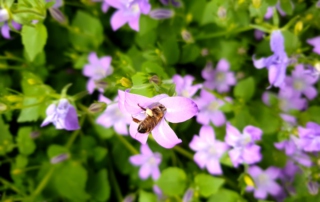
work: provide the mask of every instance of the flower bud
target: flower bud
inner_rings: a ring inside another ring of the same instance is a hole
[[[123,87],[130,88],[132,85],[132,83],[128,78],[122,77],[119,82],[120,82],[120,83]]]
[[[0,113],[6,111],[8,108],[6,104],[2,103],[0,103]]]
[[[101,112],[105,110],[107,106],[107,104],[103,102],[95,102],[97,103],[93,103],[89,106],[88,111],[92,113],[97,113]]]
[[[9,13],[7,9],[0,9],[0,22],[4,22],[8,20],[9,20]]]
[[[209,50],[207,48],[203,48],[201,51],[201,55],[204,57],[208,55],[209,55]]]
[[[317,195],[319,191],[319,184],[318,182],[310,181],[312,182],[308,182],[307,185],[309,192],[311,195]]]
[[[154,83],[159,85],[161,82],[160,78],[156,75],[154,75],[150,77],[149,80],[150,83]]]
[[[57,21],[62,24],[65,24],[67,21],[66,17],[64,15],[58,8],[49,8],[49,11],[52,17]]]
[[[175,12],[169,9],[156,9],[151,11],[150,10],[149,16],[154,19],[158,20],[163,19],[167,19],[173,17],[174,13]]]
[[[186,16],[186,22],[189,23],[192,21],[193,17],[191,13],[188,13]]]
[[[294,29],[294,33],[297,35],[302,31],[303,27],[303,22],[302,21],[298,21],[295,25]]]
[[[224,7],[220,6],[217,13],[218,17],[222,19],[226,18],[227,12],[227,11]]]
[[[51,157],[50,163],[52,164],[56,164],[66,160],[70,157],[69,156],[68,154],[61,154],[56,156],[52,158]]]
[[[97,80],[99,81],[94,81],[96,88],[98,88],[105,89],[107,86],[107,82],[106,82],[102,80]]]
[[[250,176],[246,174],[245,176],[244,174],[244,178],[243,178],[246,185],[254,187],[255,185],[254,181],[253,180]]]
[[[184,41],[188,43],[193,43],[194,41],[192,36],[190,32],[184,29],[183,31],[182,29],[181,35]]]
[[[30,133],[30,137],[33,139],[35,139],[39,137],[40,135],[40,131],[33,131]]]

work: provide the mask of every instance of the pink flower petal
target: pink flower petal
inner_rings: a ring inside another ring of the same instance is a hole
[[[153,180],[157,180],[160,176],[160,171],[158,167],[154,167],[151,172],[152,178]]]
[[[140,154],[132,156],[129,158],[130,163],[137,166],[142,165],[148,160],[148,157],[147,157],[143,155]]]
[[[201,138],[202,139],[209,144],[214,144],[215,142],[215,134],[213,128],[210,126],[202,126],[200,130],[199,134]]]
[[[119,9],[121,9],[125,6],[124,5],[122,2],[124,1],[115,0],[103,0],[112,7]]]
[[[134,30],[138,32],[139,30],[139,23],[140,15],[139,15],[135,17],[131,19],[130,19],[128,23],[130,27]]]
[[[142,110],[138,105],[138,104],[142,107],[147,107],[154,103],[152,98],[150,98],[143,96],[135,94],[130,94],[132,93],[125,92],[125,101],[124,105],[127,112],[130,114],[134,115],[139,113],[143,111]]]
[[[203,139],[196,135],[194,135],[193,138],[189,144],[189,146],[192,150],[197,151],[198,151],[202,150],[208,146],[208,143],[203,140]]]
[[[168,97],[158,101],[166,107],[165,119],[170,122],[175,123],[183,122],[191,118],[197,114],[199,110],[198,109],[197,105],[191,99],[183,97]]]
[[[111,20],[111,26],[114,31],[118,30],[121,27],[128,22],[129,19],[126,16],[125,18],[125,14],[120,10],[117,11],[112,15]]]
[[[139,133],[137,129],[138,129],[138,123],[132,122],[131,122],[129,130],[131,137],[139,141],[140,143],[145,144],[146,144],[148,138],[148,134],[143,134]]]
[[[218,69],[216,70],[224,71],[228,71],[229,70],[229,66],[230,66],[228,61],[224,59],[221,59],[218,63],[216,68]]]
[[[248,125],[250,126],[246,126],[243,131],[244,134],[246,134],[250,135],[253,141],[261,140],[262,134],[262,130],[259,128],[252,126]]]
[[[149,156],[153,155],[153,153],[147,144],[144,144],[143,146],[142,144],[140,150],[143,155],[151,155]]]
[[[252,58],[254,65],[257,69],[260,69],[266,67],[266,58],[261,58],[257,60],[256,61],[255,56],[252,57]]]
[[[278,178],[280,174],[280,169],[275,167],[271,167],[273,166],[269,167],[266,171],[265,169],[265,172],[270,178],[274,180]]]
[[[217,175],[222,174],[222,171],[221,166],[218,159],[212,158],[207,162],[207,166],[206,164],[209,173],[211,174],[215,174]]]
[[[248,168],[248,173],[254,178],[258,177],[259,175],[263,173],[262,169],[257,166],[252,166]]]
[[[3,23],[5,24],[1,27],[1,33],[4,38],[9,39],[11,38],[10,33],[10,28],[8,24],[7,23]]]
[[[151,174],[152,170],[149,164],[144,164],[140,167],[139,174],[140,178],[143,179],[147,179]]]
[[[167,122],[166,122],[163,118],[158,125],[153,129],[152,133],[153,137],[158,144],[165,148],[171,148],[178,144],[182,142],[176,135],[175,133],[170,127]]]
[[[70,104],[69,109],[66,115],[65,121],[64,125],[65,123],[65,129],[68,130],[76,130],[80,128],[78,120],[77,113],[76,109],[71,105]]]
[[[199,151],[201,152],[197,152],[194,156],[194,160],[199,167],[203,169],[205,166],[209,157],[207,152]]]

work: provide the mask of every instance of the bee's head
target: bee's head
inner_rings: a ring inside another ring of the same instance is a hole
[[[163,105],[161,104],[158,106],[161,111],[164,112],[166,111],[166,107]]]

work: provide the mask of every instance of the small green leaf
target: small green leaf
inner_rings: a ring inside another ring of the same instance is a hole
[[[158,76],[162,78],[168,78],[168,76],[166,72],[165,72],[163,67],[156,63],[155,62],[147,61],[142,64],[142,70],[148,73],[152,74],[152,73],[157,75]]]
[[[186,175],[184,171],[182,169],[174,167],[169,167],[163,171],[160,177],[156,183],[164,193],[165,194],[169,196],[174,196],[178,195],[183,194],[184,191],[186,186]]]
[[[91,178],[89,179],[88,186],[88,191],[92,198],[93,199],[98,202],[103,202],[108,200],[110,196],[110,186],[108,178],[108,174],[106,169],[103,169],[101,170]]]
[[[288,15],[292,15],[293,11],[293,5],[291,1],[289,0],[280,0],[280,6],[283,11]]]
[[[223,184],[224,183],[224,179],[219,178],[206,174],[198,174],[195,178],[196,187],[197,185],[199,188],[200,194],[205,197],[208,197],[213,194],[217,193],[217,192]]]
[[[291,32],[287,30],[283,30],[285,31],[282,31],[282,33],[285,39],[285,49],[288,54],[292,54],[296,52],[300,45],[300,42],[298,36]]]
[[[214,194],[209,198],[208,202],[216,202],[220,201],[227,202],[246,202],[246,200],[241,197],[238,193],[227,189],[220,189],[219,191]]]
[[[22,42],[27,53],[31,61],[33,61],[37,55],[38,54],[41,52],[42,52],[47,40],[47,30],[45,26],[43,24],[39,23],[35,25],[33,26],[35,27],[29,26],[23,26],[21,33],[22,37]]]
[[[106,156],[108,151],[103,147],[98,146],[94,148],[93,151],[93,156],[95,161],[98,162],[102,161],[105,157]]]
[[[255,91],[255,83],[253,78],[251,77],[249,77],[245,79],[238,82],[238,83],[234,89],[234,96],[240,98],[244,99],[245,101],[249,101],[252,97]]]
[[[179,58],[180,52],[176,38],[172,37],[168,39],[167,39],[162,43],[162,47],[163,53],[166,59],[166,63],[169,64],[174,64],[178,62]]]
[[[38,99],[33,97],[25,97],[23,101],[23,107],[26,107],[22,109],[20,114],[18,118],[18,122],[24,122],[37,121],[39,117],[39,105],[36,104],[39,103]],[[32,106],[33,105],[35,106]]]
[[[36,148],[36,145],[33,140],[30,136],[30,135],[32,131],[32,127],[21,127],[18,132],[17,142],[19,151],[22,154],[27,155],[25,156],[32,154]]]
[[[0,118],[0,129],[1,133],[0,138],[0,155],[3,155],[12,151],[14,147],[12,140],[13,140],[12,136],[9,130],[9,126],[3,122],[1,115]]]
[[[47,151],[47,154],[50,159],[56,156],[64,153],[68,153],[68,149],[60,145],[50,145]]]
[[[186,63],[191,62],[197,59],[197,58],[200,54],[200,49],[197,45],[193,44],[188,44],[184,46],[183,45],[182,51],[182,55],[180,61],[182,63]]]
[[[309,117],[311,121],[316,121],[314,122],[320,123],[320,107],[316,106],[312,106],[308,108],[306,112],[309,116],[307,117]]]
[[[155,202],[157,201],[157,197],[152,193],[146,192],[142,190],[140,190],[139,194],[139,198],[138,202]]]

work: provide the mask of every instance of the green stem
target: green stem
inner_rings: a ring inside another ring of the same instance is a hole
[[[22,195],[25,196],[25,194],[14,185],[8,181],[0,177],[0,182],[9,187],[14,191],[17,192],[17,193]]]
[[[34,200],[37,195],[39,195],[46,186],[54,172],[55,168],[55,166],[52,166],[46,174],[45,176],[39,184],[36,189],[31,196],[31,199]]]
[[[118,183],[115,177],[115,174],[112,166],[112,162],[109,155],[108,154],[109,158],[108,157],[109,164],[108,162],[109,167],[109,171],[110,175],[107,175],[110,177],[110,181],[112,185],[112,187],[114,190],[115,196],[116,194],[117,201],[123,201],[123,196],[122,196],[120,188]]]
[[[206,35],[197,37],[195,37],[195,40],[203,40],[213,38],[224,36],[228,35],[229,34],[236,34],[250,30],[254,28],[250,24],[250,26],[234,30],[232,31],[234,32],[230,32],[233,30],[230,31],[230,30],[218,32],[211,34]]]
[[[13,60],[25,63],[26,61],[20,58],[16,57],[1,56],[0,55],[0,59],[3,60]]]
[[[140,153],[127,141],[124,137],[120,135],[116,135],[117,137],[124,145],[131,153],[135,155]]]
[[[186,150],[179,146],[175,146],[173,149],[179,153],[183,155],[193,161],[193,154],[190,152]]]
[[[296,16],[289,21],[283,28],[280,29],[283,30],[287,30],[290,26],[294,24],[297,19],[301,17],[298,15]]]
[[[79,129],[77,130],[75,130],[72,134],[67,143],[65,146],[68,150],[70,148],[77,137],[81,130]],[[85,115],[83,115],[80,120],[80,121],[79,125],[82,126],[84,122],[85,118]]]
[[[45,15],[42,15],[42,14],[30,9],[19,9],[21,10],[16,10],[11,12],[15,14],[20,13],[31,13],[36,15],[42,18],[45,18]]]

